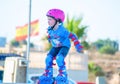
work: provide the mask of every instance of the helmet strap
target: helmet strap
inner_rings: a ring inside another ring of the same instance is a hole
[[[55,19],[55,23],[51,28],[53,29],[56,25],[58,21]]]

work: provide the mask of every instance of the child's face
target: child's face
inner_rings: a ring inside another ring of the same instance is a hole
[[[55,23],[55,19],[54,19],[51,17],[47,17],[48,21],[48,25],[51,26],[53,26]]]

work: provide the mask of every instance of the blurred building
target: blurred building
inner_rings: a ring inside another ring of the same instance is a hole
[[[6,37],[0,37],[0,47],[5,47],[6,43]]]

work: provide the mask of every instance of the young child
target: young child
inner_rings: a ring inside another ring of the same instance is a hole
[[[47,12],[46,16],[47,16],[49,26],[48,29],[47,34],[48,32],[48,41],[51,43],[52,47],[47,55],[45,62],[46,63],[45,72],[42,76],[41,75],[39,79],[40,81],[45,80],[49,80],[53,78],[53,61],[55,57],[56,61],[56,62],[58,66],[59,73],[56,78],[56,80],[58,80],[62,78],[62,79],[66,81],[67,79],[67,73],[65,63],[64,61],[66,56],[67,56],[68,53],[71,45],[70,40],[71,39],[74,43],[75,47],[78,52],[82,52],[83,48],[78,40],[78,39],[75,34],[72,33],[67,30],[63,25],[64,19],[65,19],[65,15],[63,11],[59,9],[51,9]],[[50,81],[49,84],[51,84]],[[42,84],[41,82],[40,84]]]

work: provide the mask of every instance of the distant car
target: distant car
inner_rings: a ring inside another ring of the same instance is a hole
[[[28,81],[28,83],[32,84],[36,84],[39,80],[39,78],[40,74],[30,74],[28,78],[29,78]],[[69,78],[69,84],[78,84],[76,82]]]

